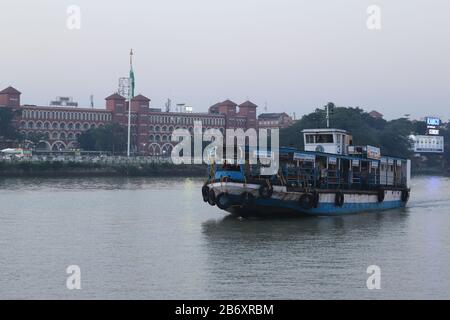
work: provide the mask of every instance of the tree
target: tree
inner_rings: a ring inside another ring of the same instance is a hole
[[[38,145],[40,141],[45,140],[43,141],[48,140],[48,136],[44,133],[38,132],[32,132],[28,134],[27,139],[28,141],[32,142],[33,145],[36,146]]]
[[[407,157],[411,156],[409,135],[414,132],[415,128],[411,122],[405,118],[389,121],[382,119],[373,118],[369,114],[359,107],[354,108],[350,107],[335,107],[333,114],[330,118],[330,127],[342,129],[349,131],[353,136],[353,145],[369,145],[381,147],[382,154],[401,157]],[[326,128],[326,119],[323,110],[317,109],[315,112],[305,115],[292,126],[280,131],[280,146],[290,146],[303,149],[304,145],[303,138],[301,132],[303,129]]]
[[[15,115],[15,111],[14,110],[10,108],[3,107],[1,108],[0,109],[0,139],[11,139],[13,140],[20,139],[20,135],[13,125],[13,120]]]
[[[100,128],[92,128],[82,133],[78,139],[81,148],[85,150],[96,151],[109,151],[113,153],[121,153],[126,151],[127,141],[127,129],[123,127],[116,123],[110,124]]]

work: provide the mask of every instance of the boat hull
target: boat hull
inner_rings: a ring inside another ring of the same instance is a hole
[[[405,207],[407,202],[402,200],[402,190],[384,190],[384,200],[379,202],[378,191],[343,190],[344,200],[341,206],[335,204],[335,198],[337,190],[320,190],[318,194],[318,201],[316,206],[306,208],[300,204],[300,198],[305,192],[287,192],[286,187],[278,186],[273,186],[273,193],[270,198],[262,198],[258,192],[260,185],[256,184],[247,184],[231,182],[223,183],[219,182],[208,185],[210,189],[214,190],[214,194],[217,196],[224,192],[227,195],[230,205],[222,209],[234,214],[245,216],[304,215],[309,216],[333,216],[347,214],[353,214],[361,212],[386,210]],[[254,196],[252,203],[243,203],[241,195],[245,192],[250,193]]]

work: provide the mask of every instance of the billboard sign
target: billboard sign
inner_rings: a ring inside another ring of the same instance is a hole
[[[436,117],[427,117],[426,120],[427,126],[439,126],[440,124],[440,119]]]
[[[377,160],[381,158],[381,152],[380,148],[375,147],[371,146],[367,146],[367,158],[373,159],[377,159]]]
[[[427,131],[429,135],[439,135],[439,129],[428,129],[428,131]]]

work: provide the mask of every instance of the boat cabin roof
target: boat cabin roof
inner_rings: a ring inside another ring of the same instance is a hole
[[[331,128],[318,128],[316,129],[304,129],[303,128],[302,133],[307,133],[311,134],[318,133],[324,134],[322,133],[338,133],[349,134],[349,132],[345,130],[341,129]]]
[[[280,150],[280,155],[285,154],[296,153],[300,153],[319,156],[337,158],[342,159],[355,160],[376,161],[381,161],[381,159],[389,159],[406,161],[406,159],[395,157],[382,155],[380,159],[376,159],[368,158],[363,156],[355,155],[342,155],[322,152],[312,151],[306,151],[288,147],[282,147],[278,150]]]
[[[383,159],[388,159],[406,161],[406,159],[395,157],[390,156],[382,155],[380,159],[368,158],[361,155],[344,155],[329,153],[313,151],[306,151],[291,147],[279,147],[279,155],[287,155],[296,153],[321,156],[329,158],[335,158],[352,160],[375,161],[379,162]],[[271,152],[268,150],[258,149],[258,152]],[[255,150],[257,149],[252,149]]]

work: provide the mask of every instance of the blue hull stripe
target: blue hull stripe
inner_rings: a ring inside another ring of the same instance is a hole
[[[256,199],[253,207],[257,210],[257,208],[264,209],[264,211],[272,211],[275,215],[278,209],[280,211],[288,211],[295,213],[306,215],[314,215],[327,216],[356,213],[367,211],[375,211],[399,208],[405,207],[406,203],[400,200],[390,201],[384,201],[380,203],[376,202],[367,203],[346,203],[341,207],[336,206],[334,203],[319,203],[317,208],[306,209],[301,207],[296,201],[290,201],[274,199],[265,199],[259,198]],[[238,197],[232,200],[239,201]]]

